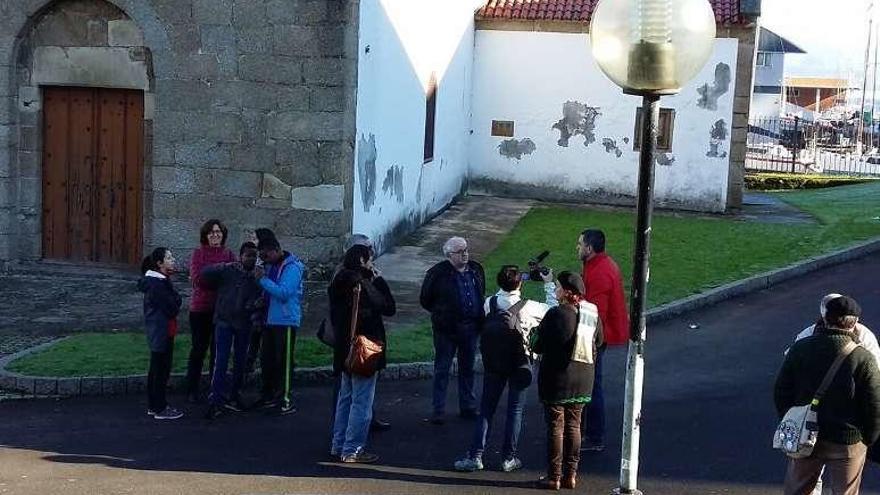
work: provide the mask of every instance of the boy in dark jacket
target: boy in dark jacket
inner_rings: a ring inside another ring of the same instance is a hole
[[[257,247],[253,242],[245,242],[240,249],[240,262],[213,265],[202,269],[201,279],[204,286],[217,291],[217,303],[215,307],[214,321],[215,327],[216,363],[214,368],[209,399],[209,407],[205,418],[214,419],[225,409],[240,413],[244,408],[239,394],[242,387],[252,324],[252,317],[256,310],[256,303],[262,295],[262,291],[254,275],[257,256]],[[228,391],[227,376],[227,368],[231,349],[233,349],[233,380],[232,389]]]
[[[138,289],[145,294],[143,306],[147,341],[150,349],[150,363],[147,388],[148,394],[148,414],[158,420],[173,420],[182,417],[183,413],[169,405],[166,400],[166,389],[172,366],[174,339],[177,332],[177,316],[182,303],[181,297],[173,287],[169,278],[175,269],[175,261],[169,249],[162,247],[156,249],[142,261],[142,271],[144,277],[138,282]]]

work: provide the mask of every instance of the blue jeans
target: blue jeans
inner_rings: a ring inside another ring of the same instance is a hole
[[[486,372],[484,378],[479,417],[475,428],[472,444],[468,453],[471,458],[481,458],[485,449],[487,440],[490,435],[494,415],[504,389],[507,388],[508,398],[507,415],[502,453],[504,459],[516,456],[519,437],[521,430],[527,389],[518,389],[512,386],[508,377]]]
[[[215,405],[223,404],[227,399],[236,398],[243,385],[250,335],[250,329],[237,329],[218,321],[215,328],[215,351],[216,361],[214,366],[209,399],[210,404]],[[233,381],[231,394],[227,382],[227,370],[231,349],[233,354]]]
[[[603,376],[602,373],[604,350],[599,350],[596,355],[594,371],[595,372],[593,390],[591,397],[591,401],[585,410],[586,414],[583,427],[583,438],[588,441],[598,443],[604,443],[605,427],[605,414],[604,393],[602,383]]]
[[[433,335],[435,355],[434,362],[433,393],[433,413],[442,415],[445,411],[448,383],[453,359],[457,354],[458,366],[458,383],[459,407],[461,412],[477,410],[477,401],[474,392],[474,370],[478,339],[477,324],[460,325],[457,335],[451,335],[435,332]]]
[[[359,453],[365,446],[372,417],[372,410],[378,373],[374,373],[371,377],[363,377],[343,372],[341,376],[341,383],[335,416],[331,449],[331,453],[345,456]]]

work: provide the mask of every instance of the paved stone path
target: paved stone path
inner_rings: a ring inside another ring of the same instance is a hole
[[[142,326],[142,295],[136,289],[137,274],[127,271],[78,266],[67,263],[36,263],[22,264],[12,273],[0,275],[0,357],[7,355],[61,336],[79,332],[121,329],[139,330]],[[503,236],[531,206],[533,202],[472,195],[452,206],[419,231],[401,241],[378,261],[398,301],[398,314],[389,325],[391,329],[407,327],[425,320],[426,315],[418,304],[418,294],[421,280],[426,269],[441,259],[441,245],[451,235],[462,235],[470,239],[473,253],[478,259],[492,250]],[[306,283],[305,317],[302,328],[303,334],[313,334],[327,310],[325,281]],[[188,307],[188,300],[191,290],[186,279],[178,276],[175,284],[185,297],[184,308]],[[188,330],[188,318],[185,309],[179,320],[183,331]]]

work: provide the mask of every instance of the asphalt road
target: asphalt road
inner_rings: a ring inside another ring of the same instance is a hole
[[[422,421],[429,410],[430,382],[380,382],[377,396],[379,415],[392,421],[393,429],[373,436],[370,447],[382,457],[373,467],[328,463],[330,390],[324,386],[299,388],[300,412],[284,418],[255,413],[224,417],[210,424],[200,418],[198,409],[186,408],[191,414],[180,422],[160,423],[145,416],[145,398],[132,397],[0,402],[0,494],[334,494],[338,493],[427,494],[500,494],[533,492],[529,483],[544,471],[544,427],[536,397],[532,394],[521,444],[524,470],[508,474],[499,472],[498,435],[494,436],[487,459],[488,471],[464,475],[450,470],[452,461],[465,450],[473,423],[455,418],[441,428]],[[751,494],[780,493],[786,459],[769,447],[776,420],[772,404],[772,384],[786,344],[816,316],[819,297],[830,291],[848,293],[863,303],[865,324],[880,329],[880,285],[880,255],[811,274],[773,289],[731,300],[649,328],[646,359],[646,383],[643,419],[640,486],[647,494]],[[580,493],[608,493],[616,484],[619,459],[625,349],[612,349],[607,356],[606,388],[609,392],[609,449],[582,457]],[[880,493],[880,469],[874,464],[867,468],[863,493]]]

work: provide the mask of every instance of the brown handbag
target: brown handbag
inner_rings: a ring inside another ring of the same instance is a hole
[[[361,289],[360,283],[353,288],[353,299],[351,319],[351,340],[349,353],[345,363],[345,367],[350,374],[366,377],[370,377],[376,373],[379,362],[384,351],[384,343],[380,341],[374,340],[366,336],[357,334],[357,319]]]

